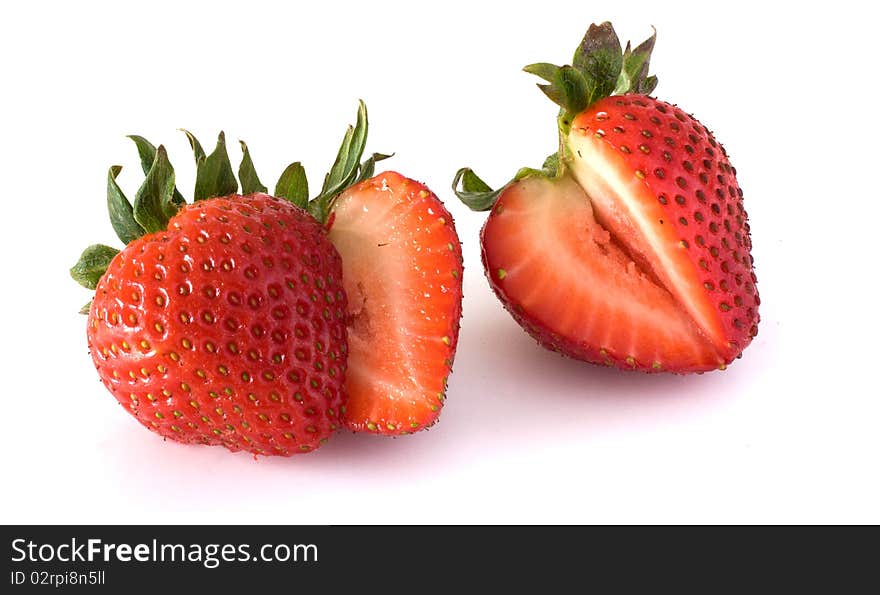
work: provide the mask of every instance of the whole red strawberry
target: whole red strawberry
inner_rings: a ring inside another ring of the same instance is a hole
[[[560,151],[547,159],[542,170],[522,169],[506,187],[494,192],[468,168],[459,171],[453,184],[459,197],[475,210],[493,209],[482,231],[482,257],[491,286],[517,321],[543,345],[581,360],[633,370],[683,373],[722,369],[739,356],[757,332],[759,300],[753,268],[749,227],[740,189],[725,150],[701,123],[675,106],[649,97],[658,80],[647,72],[654,36],[632,50],[629,43],[623,51],[611,23],[591,26],[569,65],[533,64],[524,69],[548,81],[539,87],[559,106]]]
[[[163,146],[155,150],[143,139],[135,138],[142,152],[155,155],[132,208],[114,182],[120,168],[110,170],[108,198],[113,225],[128,246],[118,254],[106,247],[92,247],[83,255],[113,255],[99,279],[89,313],[87,343],[102,381],[122,405],[144,425],[163,436],[184,443],[217,444],[258,454],[288,455],[317,449],[339,425],[346,400],[344,388],[347,349],[345,324],[346,304],[340,257],[317,220],[290,202],[258,192],[207,197],[236,190],[222,135],[215,152],[206,157],[194,139],[199,169],[196,193],[205,197],[186,207],[175,203],[174,176]],[[264,190],[255,176],[248,184],[246,191]]]

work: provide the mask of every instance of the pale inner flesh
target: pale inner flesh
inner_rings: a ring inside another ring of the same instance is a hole
[[[574,177],[589,197],[597,220],[617,238],[625,239],[629,251],[654,274],[673,295],[701,330],[720,349],[727,350],[727,342],[719,318],[708,300],[694,300],[691,296],[703,294],[702,283],[695,275],[687,259],[680,258],[678,253],[685,249],[673,231],[674,226],[667,222],[665,226],[659,223],[666,215],[644,181],[636,176],[623,174],[627,169],[614,167],[608,160],[620,157],[606,154],[604,145],[594,142],[578,130],[572,130],[569,140],[572,151],[578,156],[569,163]]]

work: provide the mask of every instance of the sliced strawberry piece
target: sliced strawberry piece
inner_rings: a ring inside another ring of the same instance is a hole
[[[516,319],[545,346],[591,362],[644,371],[699,371],[717,368],[724,360],[682,307],[651,271],[644,270],[596,220],[590,201],[579,185],[568,176],[553,181],[540,176],[531,176],[509,185],[499,197],[482,233],[483,259],[491,285]]]
[[[420,430],[435,422],[443,402],[446,383],[456,348],[462,297],[461,278],[462,261],[459,241],[450,215],[436,196],[423,185],[393,172],[386,172],[346,190],[335,202],[329,238],[341,254],[343,262],[343,283],[350,300],[349,353],[346,386],[349,396],[345,419],[349,429],[396,435]]]

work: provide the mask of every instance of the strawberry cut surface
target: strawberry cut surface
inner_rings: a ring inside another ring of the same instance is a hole
[[[349,397],[345,418],[346,425],[353,430],[395,435],[419,430],[435,423],[443,403],[446,383],[456,348],[461,307],[461,250],[451,216],[434,194],[423,185],[393,172],[384,172],[347,190],[335,202],[329,238],[341,255],[343,263],[343,281],[349,301],[349,353],[346,386]]]
[[[555,180],[532,176],[511,184],[499,197],[482,232],[483,258],[490,284],[518,322],[544,345],[584,360],[626,369],[696,371],[717,368],[724,361],[685,311],[668,291],[634,262],[595,219],[590,200],[578,184],[568,176]]]
[[[713,345],[726,364],[737,356],[757,332],[757,307],[759,303],[750,253],[751,246],[747,218],[742,202],[742,194],[724,149],[700,123],[673,105],[644,96],[626,95],[603,98],[573,120],[569,137],[572,173],[590,197],[597,220],[645,267],[666,287]]]

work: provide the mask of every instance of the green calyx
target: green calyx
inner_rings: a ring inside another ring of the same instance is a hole
[[[544,94],[560,107],[558,122],[560,137],[560,151],[548,158],[541,169],[522,168],[508,184],[515,182],[529,175],[541,175],[553,178],[562,174],[565,164],[565,140],[574,117],[598,101],[609,96],[629,93],[650,94],[657,86],[657,77],[649,74],[649,63],[657,32],[633,49],[629,41],[623,49],[610,21],[598,25],[592,24],[576,49],[571,64],[560,66],[548,63],[537,63],[526,66],[523,70],[545,80],[537,85]],[[457,197],[474,211],[490,210],[503,189],[493,190],[469,168],[462,168],[456,173],[452,187]]]
[[[123,167],[116,165],[110,166],[107,177],[107,204],[111,225],[124,246],[144,235],[166,229],[170,219],[187,203],[175,184],[175,174],[164,146],[155,146],[143,137],[131,134],[130,139],[135,143],[145,179],[130,202],[116,181]],[[355,124],[348,127],[332,167],[325,177],[321,192],[310,200],[308,181],[301,162],[294,162],[285,169],[276,183],[274,195],[306,210],[322,224],[326,224],[336,198],[349,187],[373,176],[376,163],[392,156],[388,154],[375,153],[361,163],[367,137],[368,123],[366,105],[360,100]],[[193,200],[197,201],[234,194],[240,190],[244,194],[269,191],[258,176],[248,147],[244,141],[239,141],[242,152],[237,178],[229,157],[224,133],[220,132],[213,150],[209,155],[192,132],[183,130],[192,149],[196,167],[196,177]],[[93,245],[86,249],[70,271],[71,277],[87,289],[94,290],[118,250],[107,246]],[[88,305],[80,312],[88,313]]]

